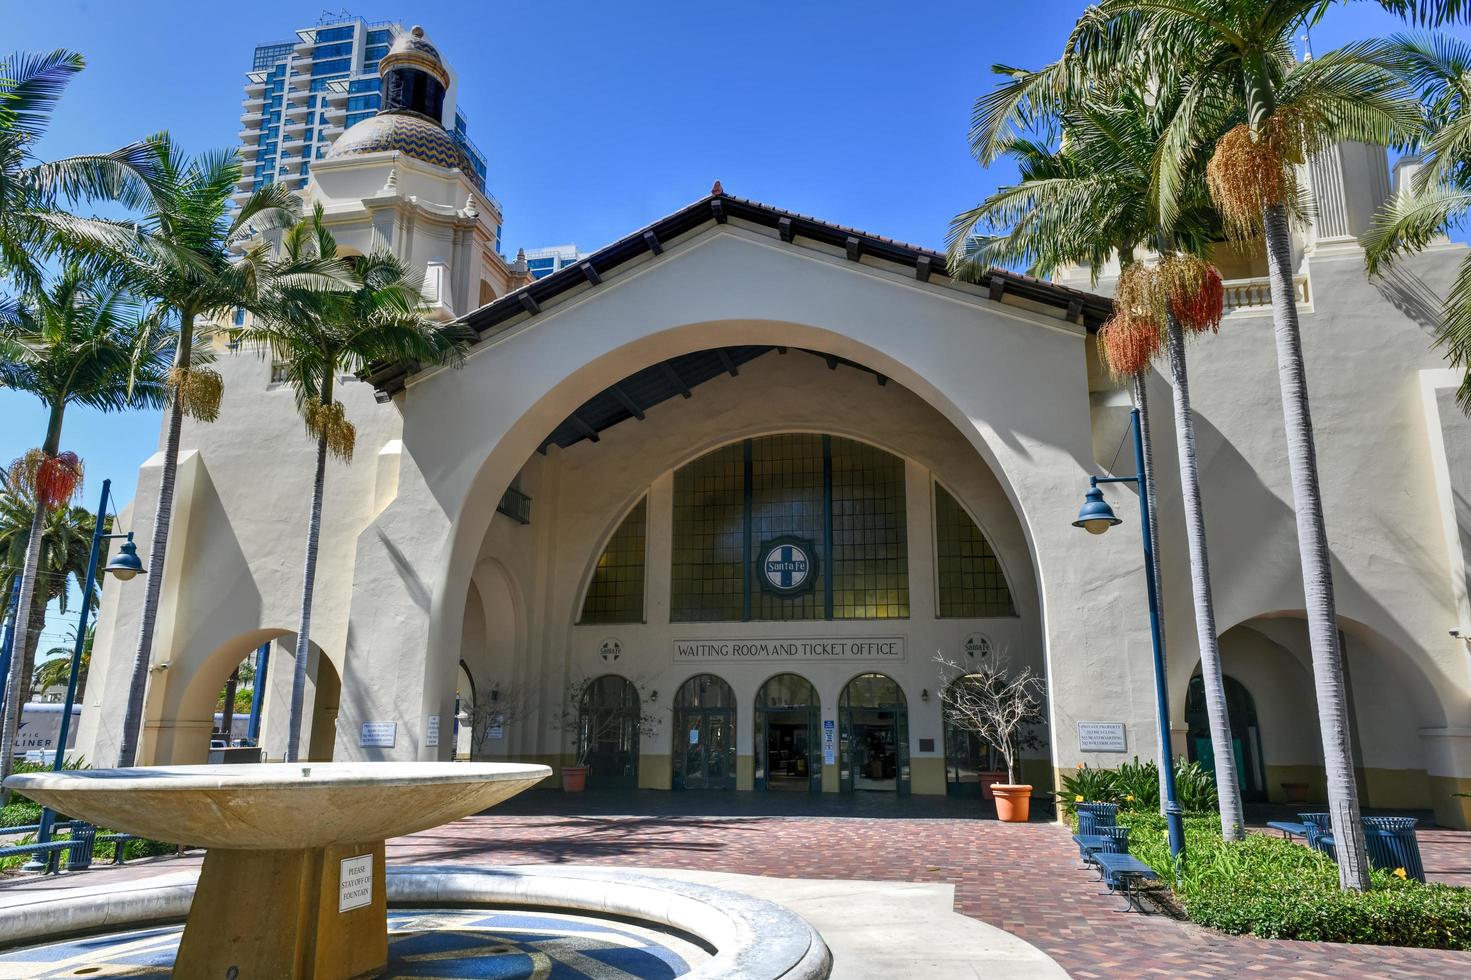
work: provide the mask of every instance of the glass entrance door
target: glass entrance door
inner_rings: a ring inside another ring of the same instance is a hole
[[[675,700],[675,734],[673,783],[675,789],[734,789],[736,780],[735,705],[729,688],[721,678],[706,674],[693,677],[682,686]]]

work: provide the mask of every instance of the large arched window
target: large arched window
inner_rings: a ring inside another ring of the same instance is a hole
[[[990,544],[974,521],[950,493],[937,483],[934,487],[938,616],[962,618],[1007,617],[1017,615],[1005,574]]]
[[[646,536],[647,530],[647,498],[644,498],[630,511],[610,538],[597,564],[585,595],[579,621],[583,623],[638,623],[644,620]]]
[[[910,614],[904,460],[865,444],[835,436],[791,433],[747,440],[723,447],[677,470],[674,477],[673,564],[671,579],[671,618],[674,622],[905,618]]]

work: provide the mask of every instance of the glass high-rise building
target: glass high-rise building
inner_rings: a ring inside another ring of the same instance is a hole
[[[399,22],[370,22],[354,18],[298,29],[296,40],[262,43],[255,48],[244,91],[241,138],[244,173],[236,198],[238,202],[257,187],[281,181],[293,190],[304,190],[312,162],[325,156],[336,137],[358,121],[374,115],[381,103],[378,63],[404,28]],[[441,121],[464,151],[475,172],[469,176],[483,189],[486,176],[486,158],[469,138],[467,117],[457,105],[453,71]]]

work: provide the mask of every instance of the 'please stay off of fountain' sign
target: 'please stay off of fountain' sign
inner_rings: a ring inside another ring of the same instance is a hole
[[[342,859],[340,863],[339,888],[339,913],[344,913],[371,904],[373,891],[373,857],[371,853]]]
[[[673,662],[720,663],[748,661],[784,661],[901,662],[906,659],[904,637],[858,637],[820,638],[804,637],[800,638],[745,639],[701,639],[675,640],[673,651]]]

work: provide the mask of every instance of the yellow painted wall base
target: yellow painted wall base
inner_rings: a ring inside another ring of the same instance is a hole
[[[638,788],[643,789],[654,789],[667,790],[672,787],[672,759],[670,755],[641,755],[639,759],[638,776]]]
[[[911,793],[915,795],[945,795],[946,791],[944,758],[938,757],[918,757],[911,760]]]
[[[754,790],[754,757],[750,755],[739,755],[737,759],[736,776],[736,790]]]
[[[1454,793],[1471,794],[1471,778],[1430,775],[1427,779],[1436,822],[1442,826],[1462,830],[1471,830],[1471,796],[1455,797]]]
[[[836,793],[840,792],[840,778],[837,764],[829,765],[825,763],[822,767],[822,791],[825,793]]]

